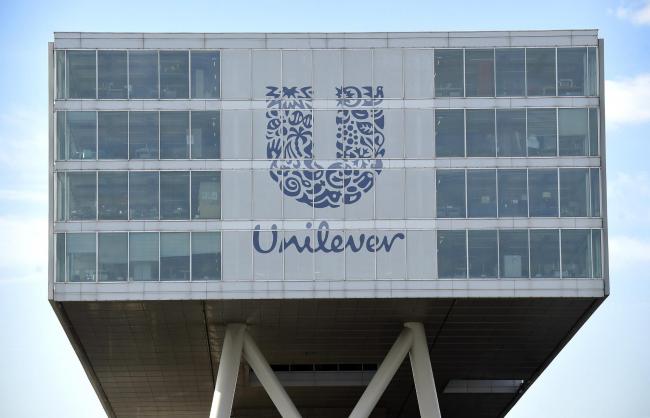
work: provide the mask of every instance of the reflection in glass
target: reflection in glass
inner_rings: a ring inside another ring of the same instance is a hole
[[[99,281],[127,281],[128,256],[127,252],[128,246],[127,240],[128,238],[127,233],[98,233],[98,273]]]
[[[594,96],[598,95],[598,74],[597,51],[597,47],[587,47],[587,62],[588,60],[587,68],[587,78],[585,90],[585,95],[590,96]]]
[[[436,97],[461,97],[464,95],[463,84],[463,49],[437,49],[434,53],[435,93]]]
[[[110,112],[98,112],[98,159],[128,159],[128,112],[124,111],[112,111]]]
[[[437,254],[438,278],[467,278],[466,238],[466,232],[463,230],[438,230],[437,235]]]
[[[465,170],[437,170],[436,175],[436,195],[437,217],[442,218],[463,218],[466,216],[465,205]]]
[[[98,220],[127,220],[128,190],[128,172],[124,171],[114,172],[98,171]]]
[[[591,230],[592,236],[592,277],[597,278],[602,278],[602,255],[601,234],[601,230],[597,229]]]
[[[581,96],[585,95],[585,82],[587,78],[587,49],[583,47],[578,48],[557,48],[558,96]]]
[[[154,111],[129,112],[129,159],[157,159],[159,148],[158,144],[159,134],[159,121],[158,112]]]
[[[96,155],[97,139],[97,130],[96,112],[68,111],[64,115],[65,125],[65,147],[66,151],[65,158],[74,160],[81,159],[95,159]]]
[[[555,62],[555,48],[526,48],[526,55],[527,83],[527,96],[556,96]]]
[[[162,281],[177,280],[186,281],[190,279],[190,233],[174,232],[169,233],[163,232],[160,235],[160,272]]]
[[[598,217],[600,216],[600,204],[601,206],[600,197],[600,170],[597,168],[590,168],[590,207],[589,216]]]
[[[531,277],[536,278],[560,278],[560,262],[559,231],[556,229],[539,229],[537,230],[530,230],[530,251]]]
[[[191,152],[192,158],[199,159],[216,159],[220,157],[220,129],[219,112],[215,111],[193,111],[191,114]]]
[[[192,98],[200,98],[213,99],[219,97],[219,51],[191,51],[191,70]]]
[[[502,170],[498,170],[499,217],[528,217],[528,210],[527,206],[528,202],[527,191],[526,170],[522,169],[506,169]]]
[[[560,200],[561,204],[560,213],[562,217],[583,217],[588,216],[589,198],[589,169],[585,168],[568,168],[566,169],[560,169]]]
[[[66,176],[67,182],[67,190],[68,196],[67,200],[68,208],[68,215],[65,219],[72,220],[92,220],[96,219],[96,172],[68,172]]]
[[[468,109],[466,112],[466,125],[467,157],[494,157],[496,152],[495,129],[495,111],[491,109]]]
[[[95,233],[66,233],[66,254],[67,280],[71,282],[91,282],[96,280],[96,260]]]
[[[467,97],[493,97],[495,88],[494,67],[494,49],[467,49],[465,52],[465,88]]]
[[[65,98],[66,91],[65,90],[65,58],[66,50],[55,50],[56,70],[56,98],[61,99]]]
[[[96,99],[96,52],[93,50],[88,51],[72,50],[68,50],[66,54],[67,60],[66,70],[67,74],[67,85],[68,91],[66,97],[72,99]]]
[[[526,111],[523,109],[496,109],[497,141],[497,153],[499,157],[517,157],[526,156]]]
[[[160,113],[160,159],[184,159],[188,158],[189,152],[189,112],[183,111],[165,111]]]
[[[160,71],[160,97],[164,99],[187,99],[189,96],[189,60],[187,51],[159,51]]]
[[[101,50],[98,53],[98,99],[127,99],[127,51]]]
[[[470,230],[468,233],[468,251],[469,273],[469,278],[496,278],[498,269],[497,230]]]
[[[500,230],[499,236],[500,272],[500,277],[507,278],[525,278],[529,277],[528,252],[528,231],[524,230]]]
[[[160,219],[189,219],[189,172],[160,172]]]
[[[559,156],[589,156],[588,112],[587,108],[562,108],[558,110]]]
[[[468,218],[479,217],[485,218],[497,217],[496,188],[496,170],[467,170],[467,182]]]
[[[496,96],[500,97],[507,96],[525,96],[525,50],[522,48],[495,49],[496,87]]]
[[[153,99],[158,98],[158,52],[154,51],[129,51],[129,85],[130,89],[129,96],[132,99]]]
[[[159,255],[159,233],[137,233],[133,232],[129,234],[129,279],[136,281],[157,281],[159,278],[159,265],[158,261]]]
[[[598,108],[588,108],[589,130],[589,135],[590,151],[589,156],[595,156],[599,155],[599,131]]]
[[[192,219],[220,219],[220,173],[213,171],[195,171],[191,173],[192,193],[192,200],[191,204],[192,210]]]
[[[219,280],[221,277],[221,245],[219,232],[194,232],[191,237],[192,241],[192,280]]]
[[[135,220],[153,220],[158,219],[159,195],[159,172],[139,172],[131,171],[129,174],[129,207],[130,213],[129,218]]]
[[[529,212],[531,217],[558,217],[558,178],[556,169],[530,169],[528,175],[530,207]]]
[[[456,109],[452,110],[436,110],[435,115],[435,151],[437,157],[462,157],[465,155],[464,148],[464,111],[461,109]]]
[[[56,282],[65,282],[65,261],[66,257],[65,248],[65,233],[57,233],[56,236],[56,246],[55,250],[56,254]]]
[[[529,109],[527,113],[527,140],[528,156],[553,156],[557,155],[557,136],[556,109]]]
[[[561,231],[562,278],[589,278],[591,275],[591,238],[590,230],[586,229],[565,229]]]

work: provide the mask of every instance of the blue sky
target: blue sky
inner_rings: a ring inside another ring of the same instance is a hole
[[[650,116],[650,1],[585,1],[444,1],[283,1],[122,1],[98,2],[6,0],[0,3],[2,60],[0,67],[0,187],[0,388],[0,416],[92,418],[105,416],[75,355],[47,301],[46,266],[47,194],[47,42],[52,40],[52,31],[161,31],[184,32],[345,31],[492,30],[597,28],[605,41],[608,182],[610,231],[611,295],[507,416],[511,418],[536,417],[650,417],[650,322],[650,167],[648,163]]]

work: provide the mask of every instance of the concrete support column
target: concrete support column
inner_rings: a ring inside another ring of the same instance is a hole
[[[230,418],[237,379],[246,330],[245,324],[231,324],[226,327],[224,342],[222,350],[211,408],[209,418]]]
[[[432,371],[432,367],[424,328],[422,323],[410,322],[403,325],[412,331],[413,335],[413,342],[409,353],[420,414],[420,417],[441,418],[435,383]]]

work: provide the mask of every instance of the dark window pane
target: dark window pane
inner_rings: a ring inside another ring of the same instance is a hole
[[[585,156],[589,155],[588,113],[586,108],[566,108],[564,109],[558,109],[559,143],[559,156]]]
[[[204,172],[196,171],[191,173],[192,191],[192,218],[197,219],[220,219],[220,172]]]
[[[65,50],[55,50],[56,70],[56,98],[61,99],[65,98]]]
[[[602,278],[602,255],[601,234],[601,230],[595,229],[591,231],[592,233],[592,273],[593,271],[592,277],[597,278]]]
[[[583,47],[579,48],[557,48],[558,96],[581,96],[585,95],[585,82],[587,78],[587,49]]]
[[[181,280],[185,281],[190,279],[190,233],[163,233],[160,234],[160,264],[161,280]]]
[[[219,112],[215,111],[193,111],[191,114],[191,139],[192,137],[191,152],[192,158],[201,159],[215,159],[220,158],[220,129]]]
[[[67,57],[67,82],[68,92],[67,97],[73,99],[81,99],[85,98],[96,99],[96,55],[95,51],[75,51],[69,50],[66,55]]]
[[[507,278],[525,278],[529,277],[528,254],[528,232],[525,230],[500,230],[499,236],[500,272],[500,277]]]
[[[128,174],[126,171],[120,172],[100,172],[98,174],[98,215],[100,220],[127,220],[128,190]]]
[[[435,149],[437,157],[464,157],[464,112],[461,108],[455,110],[436,110],[435,115]]]
[[[92,282],[96,280],[96,252],[95,233],[66,233],[66,252],[67,280],[71,282]]]
[[[97,130],[96,112],[70,111],[66,113],[66,132],[67,154],[67,159],[95,159],[96,155],[97,137]]]
[[[168,112],[160,112],[160,158],[165,159],[184,159],[188,158],[189,152],[189,145],[188,141],[189,133],[189,112],[181,111],[172,111]]]
[[[66,199],[66,186],[65,182],[66,172],[56,172],[57,179],[56,188],[56,221],[62,221],[66,219],[66,212],[67,208]]]
[[[505,49],[495,49],[496,85],[496,95],[500,97],[507,96],[524,96],[525,82],[525,50],[522,48],[509,48]]]
[[[530,251],[531,277],[536,278],[560,278],[560,259],[559,236],[559,231],[555,229],[545,230],[530,230]]]
[[[161,219],[189,219],[189,172],[160,172],[160,213]]]
[[[129,238],[129,276],[130,280],[139,281],[157,281],[159,278],[159,233],[130,233]]]
[[[219,51],[191,51],[191,70],[192,98],[206,98],[210,99],[219,97]]]
[[[529,109],[527,113],[528,122],[527,123],[527,140],[528,156],[557,156],[557,128],[556,109]]]
[[[130,99],[153,99],[158,98],[158,53],[155,51],[129,51],[129,69]]]
[[[159,137],[159,119],[158,112],[152,111],[144,111],[140,112],[129,112],[129,158],[134,159],[157,159],[159,154],[159,147],[158,143]]]
[[[514,110],[496,110],[497,128],[497,145],[499,157],[517,157],[526,156],[526,111],[523,109],[518,109]]]
[[[159,172],[132,172],[129,173],[130,219],[139,220],[153,220],[158,219],[159,195]]]
[[[96,172],[70,172],[66,174],[67,181],[68,201],[68,215],[67,219],[72,220],[96,220]]]
[[[128,95],[127,90],[127,55],[126,51],[98,51],[98,99],[127,99]]]
[[[560,169],[560,201],[561,205],[560,212],[561,216],[568,217],[583,217],[588,216],[589,198],[589,192],[590,188],[589,181],[589,169],[583,168],[577,169]]]
[[[65,248],[65,233],[57,233],[56,236],[56,282],[65,282],[65,261],[66,257]]]
[[[466,97],[494,97],[494,49],[469,49],[465,51],[465,63]]]
[[[528,217],[527,199],[527,193],[526,170],[520,169],[506,169],[502,170],[498,170],[498,175],[499,217]]]
[[[595,156],[599,155],[599,131],[598,108],[589,108],[588,114],[589,122],[589,129],[590,155]]]
[[[98,273],[99,281],[127,281],[128,252],[127,233],[98,233]]]
[[[467,183],[468,217],[481,217],[488,218],[497,216],[496,191],[496,170],[468,170],[467,175]]]
[[[496,152],[495,129],[495,110],[482,110],[468,109],[466,112],[466,119],[467,129],[466,127],[467,153],[467,157],[494,157]]]
[[[497,238],[497,230],[486,230],[488,231],[478,230],[475,231],[469,230],[468,235],[469,278],[494,278],[498,277],[497,270],[498,263]]]
[[[98,112],[98,159],[124,159],[128,158],[128,112],[123,111],[117,112]]]
[[[66,130],[67,132],[66,123],[66,116],[67,112],[63,111],[58,111],[55,113],[56,119],[56,134],[57,160],[64,160],[68,159],[67,151],[66,136]]]
[[[588,63],[587,76],[585,91],[585,95],[590,96],[594,96],[598,95],[598,67],[597,48],[593,47],[587,47],[587,59]]]
[[[587,278],[591,277],[591,238],[590,230],[586,229],[567,229],[561,231],[562,276],[565,278]]]
[[[556,169],[530,169],[528,175],[530,207],[529,212],[531,217],[558,217],[558,178]]]
[[[436,173],[436,181],[437,185],[436,190],[437,217],[442,218],[463,218],[466,216],[465,209],[465,170],[438,170]]]
[[[466,278],[467,274],[466,243],[466,235],[465,231],[438,230],[437,235],[437,254],[438,278]]]
[[[555,62],[555,48],[526,48],[526,55],[527,81],[527,96],[556,96]]]
[[[463,49],[436,49],[434,54],[435,62],[434,70],[435,72],[435,95],[438,97],[461,97],[464,95],[463,86]]]
[[[600,216],[600,170],[597,168],[590,168],[590,209],[589,216],[598,217]]]
[[[192,280],[219,280],[221,277],[221,245],[219,232],[194,232],[192,236]]]
[[[189,72],[188,51],[160,51],[159,55],[160,59],[160,96],[164,99],[171,99],[188,98],[189,94]]]

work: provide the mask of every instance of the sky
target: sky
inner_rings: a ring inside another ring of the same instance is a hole
[[[593,418],[618,417],[635,418],[650,417],[650,207],[650,145],[650,1],[581,0],[499,1],[328,0],[222,1],[113,0],[109,2],[2,0],[0,4],[0,91],[2,95],[0,102],[0,416],[15,418],[38,417],[98,418],[106,417],[47,299],[47,42],[53,40],[53,31],[219,32],[314,31],[440,31],[453,30],[598,29],[605,40],[607,159],[611,294],[510,412],[507,418],[588,417]]]

